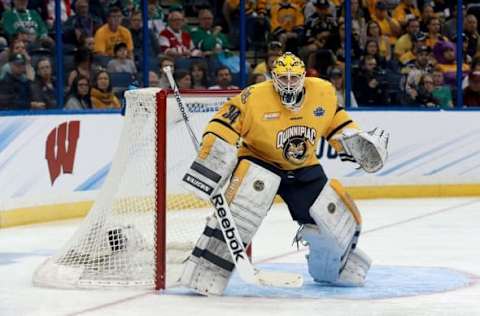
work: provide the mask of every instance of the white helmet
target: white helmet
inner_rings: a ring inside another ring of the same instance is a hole
[[[280,96],[283,105],[290,110],[297,111],[301,108],[301,103],[297,102],[297,98],[303,91],[305,75],[305,66],[302,60],[290,52],[286,52],[275,60],[271,71],[274,87]]]

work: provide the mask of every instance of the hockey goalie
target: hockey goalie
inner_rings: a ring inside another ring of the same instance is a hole
[[[361,232],[362,219],[356,206],[338,180],[327,178],[315,154],[315,148],[323,137],[335,148],[342,160],[354,162],[367,172],[371,173],[380,170],[386,161],[389,134],[378,127],[366,133],[353,121],[344,109],[338,106],[334,87],[328,82],[318,78],[305,78],[305,65],[299,58],[288,52],[277,58],[272,69],[272,79],[246,88],[238,95],[226,102],[210,121],[206,128],[198,155],[183,178],[184,184],[201,197],[209,200],[218,190],[223,190],[244,244],[249,244],[278,194],[287,205],[292,218],[300,227],[295,240],[309,246],[309,252],[306,258],[310,275],[318,283],[342,286],[362,286],[371,264],[369,257],[356,246]],[[223,237],[218,218],[211,217],[186,263],[181,279],[182,284],[204,295],[222,295],[235,266],[234,260]]]

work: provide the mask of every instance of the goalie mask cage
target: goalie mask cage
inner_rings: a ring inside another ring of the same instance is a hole
[[[173,95],[169,91],[153,88],[126,91],[126,108],[124,124],[118,148],[113,158],[109,173],[90,211],[72,237],[61,250],[38,267],[33,276],[33,283],[38,286],[65,288],[94,288],[129,287],[151,289],[161,289],[175,285],[182,271],[182,264],[191,252],[205,225],[205,219],[213,213],[207,202],[198,199],[186,191],[181,184],[181,178],[197,154]],[[182,93],[190,123],[197,139],[201,139],[202,132],[211,117],[226,100],[239,91],[195,91]]]

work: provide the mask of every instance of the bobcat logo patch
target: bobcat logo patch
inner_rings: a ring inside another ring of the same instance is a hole
[[[308,150],[308,146],[315,146],[316,134],[317,134],[316,129],[305,126],[293,126],[281,131],[277,135],[277,140],[276,149],[283,149],[283,157],[288,161],[296,165],[300,165],[310,156],[307,154]]]

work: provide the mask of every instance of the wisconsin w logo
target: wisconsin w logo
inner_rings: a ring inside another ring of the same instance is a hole
[[[74,165],[77,142],[79,137],[80,121],[72,121],[68,122],[61,123],[57,128],[55,128],[51,131],[47,138],[46,145],[46,158],[48,165],[50,177],[52,185],[61,173],[62,172],[72,174]]]

